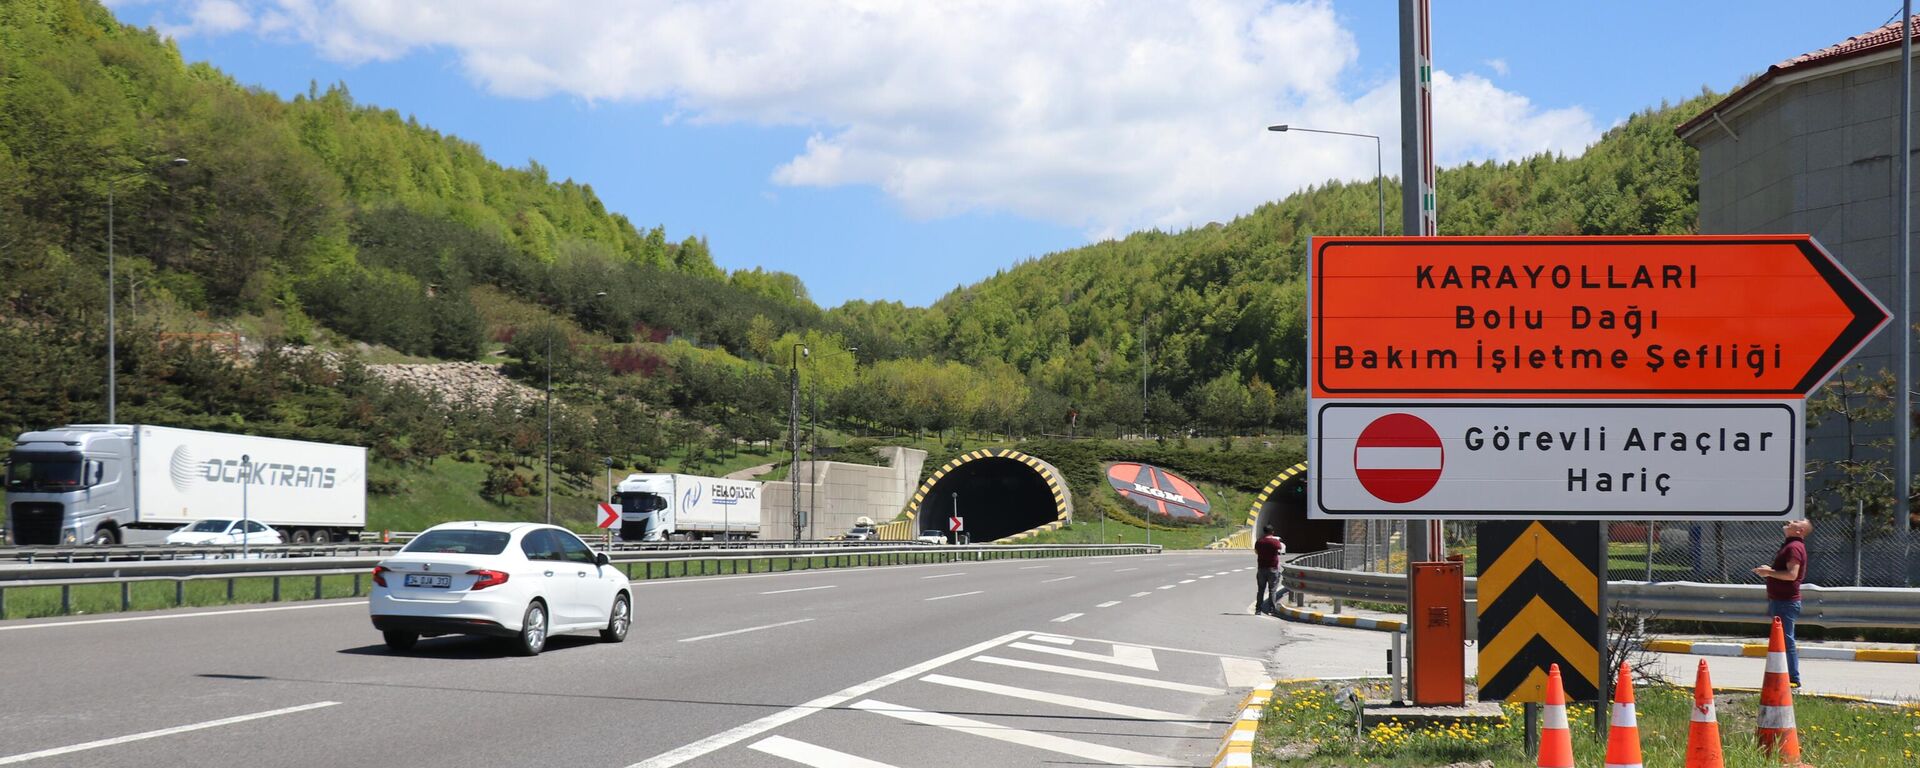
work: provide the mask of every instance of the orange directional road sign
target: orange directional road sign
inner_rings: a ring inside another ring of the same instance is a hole
[[[1802,235],[1716,236],[1350,238],[1315,238],[1311,266],[1311,384],[1314,397],[1598,398],[1660,396],[1690,398],[1786,398],[1806,396],[1889,320],[1887,310],[1810,237]]]

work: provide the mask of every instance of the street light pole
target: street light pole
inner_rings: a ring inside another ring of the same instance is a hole
[[[790,444],[791,454],[789,475],[788,479],[791,489],[791,501],[793,538],[796,542],[802,538],[804,521],[800,499],[798,464],[800,453],[800,445],[798,433],[799,421],[799,376],[798,361],[802,355],[809,355],[807,347],[800,343],[794,343],[790,363]]]
[[[545,497],[545,523],[551,525],[553,520],[551,476],[552,438],[552,395],[553,345],[554,325],[549,321],[546,335],[545,374],[545,406],[546,432],[543,488]]]
[[[1269,126],[1268,130],[1276,132],[1294,131],[1347,136],[1373,139],[1376,146],[1376,180],[1378,215],[1378,225],[1377,234],[1385,236],[1384,195],[1384,178],[1382,158],[1381,140],[1377,135],[1305,128],[1283,124]]]
[[[240,531],[243,554],[241,559],[248,559],[250,555],[250,521],[248,506],[248,498],[252,476],[250,455],[244,453],[241,459],[243,474],[243,491],[242,520]]]
[[[108,424],[117,424],[117,355],[115,249],[115,196],[117,184],[137,174],[127,174],[108,179],[108,216],[107,309],[107,396]],[[168,164],[177,167],[186,165],[189,161],[183,157],[175,157]]]

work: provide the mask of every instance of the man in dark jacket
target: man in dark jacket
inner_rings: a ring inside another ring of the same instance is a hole
[[[1257,590],[1255,612],[1277,616],[1274,593],[1279,584],[1279,556],[1285,552],[1285,545],[1276,535],[1273,527],[1271,525],[1263,527],[1263,536],[1254,543],[1257,562],[1256,577]]]
[[[1755,567],[1752,572],[1765,579],[1769,616],[1780,618],[1784,637],[1791,687],[1800,688],[1801,680],[1797,662],[1797,649],[1795,635],[1795,624],[1802,608],[1801,585],[1804,581],[1808,562],[1805,538],[1812,531],[1809,520],[1802,519],[1786,523],[1783,527],[1785,539],[1770,565]]]

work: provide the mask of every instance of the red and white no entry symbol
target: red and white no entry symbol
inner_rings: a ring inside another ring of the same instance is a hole
[[[1441,440],[1435,429],[1421,418],[1405,413],[1393,413],[1376,419],[1362,430],[1356,442],[1354,460],[1357,479],[1372,496],[1390,503],[1407,503],[1421,498],[1433,488],[1442,474],[1444,457]]]

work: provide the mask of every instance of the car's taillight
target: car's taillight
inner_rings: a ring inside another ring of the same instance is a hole
[[[372,573],[372,579],[375,585],[385,587],[387,585],[384,574],[392,570],[384,566],[376,565]]]
[[[508,573],[500,571],[480,569],[467,571],[467,574],[479,577],[470,589],[478,590],[497,585],[506,583],[509,577]]]

